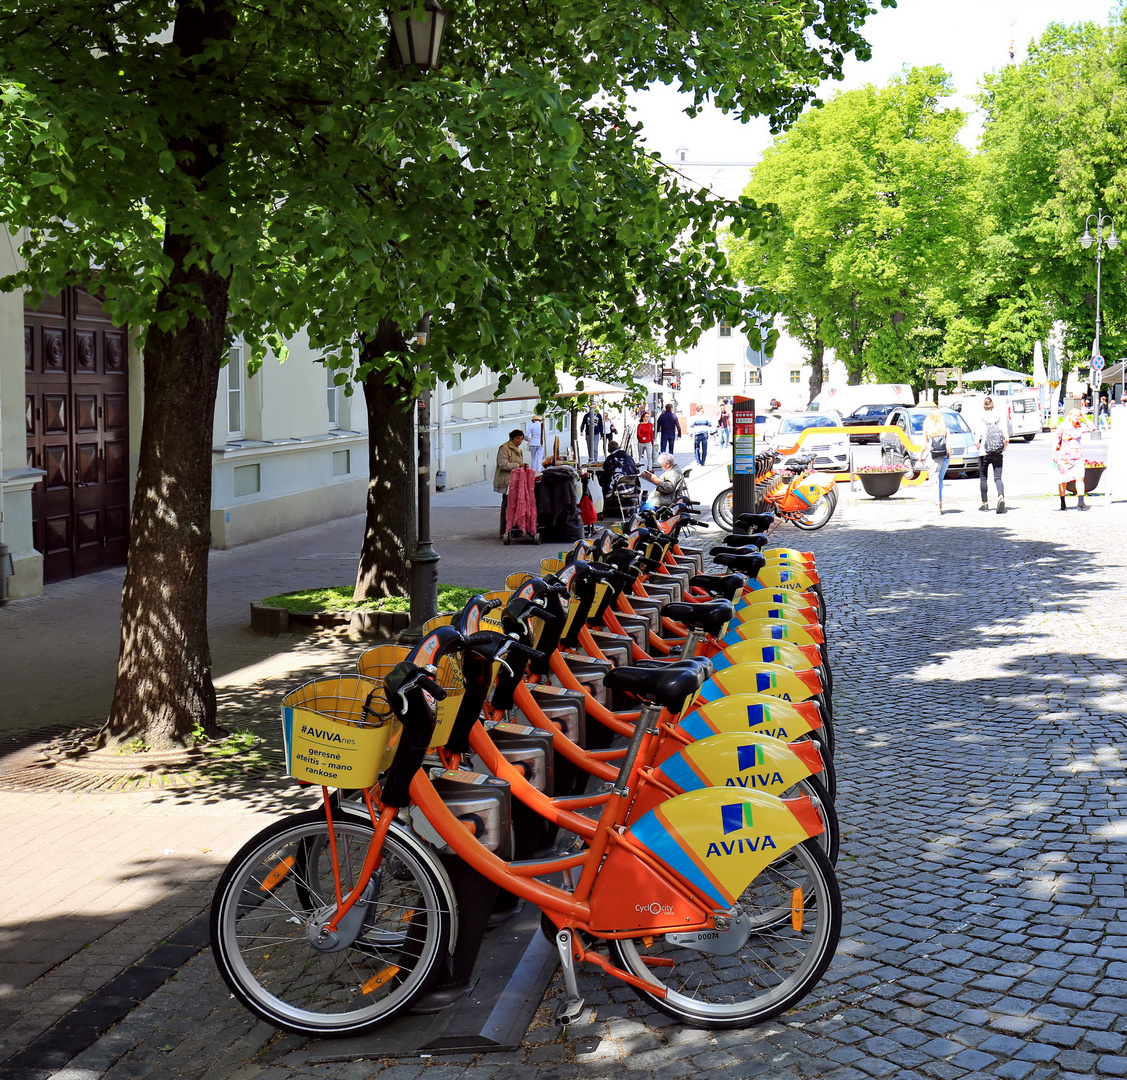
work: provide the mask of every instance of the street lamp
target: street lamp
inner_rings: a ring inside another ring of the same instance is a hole
[[[439,0],[424,0],[404,10],[389,12],[389,19],[392,29],[392,60],[396,67],[411,65],[420,71],[436,69],[439,65],[442,40],[448,13]],[[423,18],[417,17],[420,12],[424,14]]]
[[[1103,213],[1103,208],[1099,208],[1096,215],[1088,215],[1084,234],[1079,239],[1081,246],[1086,250],[1096,243],[1097,278],[1095,335],[1092,352],[1093,366],[1100,355],[1100,305],[1102,250],[1105,243],[1109,250],[1114,250],[1120,242],[1114,231],[1114,225],[1111,215]],[[1096,225],[1096,237],[1091,236],[1090,225],[1094,218]],[[1105,237],[1103,231],[1106,225],[1110,234]]]

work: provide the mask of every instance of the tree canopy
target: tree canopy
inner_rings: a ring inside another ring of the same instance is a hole
[[[214,731],[206,610],[211,414],[226,339],[239,332],[258,354],[304,325],[346,378],[359,345],[387,327],[410,328],[423,311],[435,312],[431,341],[421,358],[394,347],[371,353],[369,364],[405,391],[461,368],[518,366],[549,381],[549,349],[564,355],[594,315],[584,297],[609,297],[616,314],[598,332],[628,336],[631,324],[660,317],[669,333],[692,339],[694,318],[744,305],[725,278],[723,256],[709,245],[719,207],[666,182],[625,117],[624,93],[655,81],[672,82],[743,117],[766,113],[777,127],[796,117],[823,78],[839,77],[846,54],[869,55],[857,28],[869,11],[867,0],[673,0],[660,6],[615,0],[547,0],[534,9],[490,0],[461,0],[452,11],[442,70],[422,78],[387,64],[388,24],[383,10],[327,0],[259,7],[232,0],[151,0],[92,8],[75,0],[2,0],[0,9],[0,219],[29,231],[25,269],[1,285],[53,292],[76,278],[95,283],[115,319],[129,322],[143,338],[146,400],[123,605],[122,650],[108,737],[175,746],[197,725]],[[721,208],[752,235],[764,218],[750,205]]]
[[[823,342],[836,350],[854,383],[867,371],[882,381],[900,381],[915,376],[918,361],[912,338],[925,325],[928,293],[968,272],[971,227],[978,205],[970,155],[957,139],[965,115],[940,103],[950,90],[947,74],[937,67],[909,69],[882,88],[871,85],[837,95],[823,107],[811,110],[775,141],[753,173],[745,194],[759,203],[777,205],[781,219],[778,228],[749,237],[732,227],[731,256],[741,278],[754,286],[774,291],[787,330],[814,352]]]

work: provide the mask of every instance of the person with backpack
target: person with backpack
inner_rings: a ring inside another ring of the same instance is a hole
[[[1000,514],[1005,511],[1004,488],[1002,479],[1003,455],[1012,435],[1009,422],[1008,410],[996,409],[991,397],[987,396],[983,402],[981,415],[977,417],[972,429],[979,455],[980,511],[988,511],[988,467],[993,469],[997,499],[996,512]]]

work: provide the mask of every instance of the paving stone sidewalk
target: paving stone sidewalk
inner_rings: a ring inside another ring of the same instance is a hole
[[[303,1042],[255,1021],[229,999],[205,953],[191,960],[103,1038],[53,1074],[63,1080],[116,1080],[149,1077],[427,1080],[559,1079],[630,1072],[666,1080],[702,1073],[724,1077],[975,1080],[986,1075],[1016,1080],[1127,1075],[1127,894],[1124,889],[1127,837],[1121,754],[1124,714],[1122,662],[1127,646],[1127,578],[1117,540],[1127,522],[1127,505],[1102,503],[1088,515],[1050,513],[1049,501],[1032,499],[1004,518],[961,511],[934,518],[916,501],[845,500],[831,526],[817,534],[779,533],[779,540],[816,551],[828,598],[838,737],[839,807],[844,833],[840,874],[848,910],[840,952],[820,991],[799,1010],[754,1030],[711,1033],[684,1029],[647,1010],[627,988],[590,974],[582,977],[594,1018],[561,1034],[542,1013],[520,1049],[511,1053],[395,1061],[325,1061],[332,1044]]]

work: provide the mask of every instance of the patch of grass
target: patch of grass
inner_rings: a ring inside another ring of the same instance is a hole
[[[265,598],[261,603],[298,613],[340,612],[351,611],[376,611],[407,612],[410,608],[409,597],[387,597],[357,601],[352,598],[353,586],[339,586],[303,590]],[[459,611],[472,596],[488,590],[438,584],[438,611]]]

